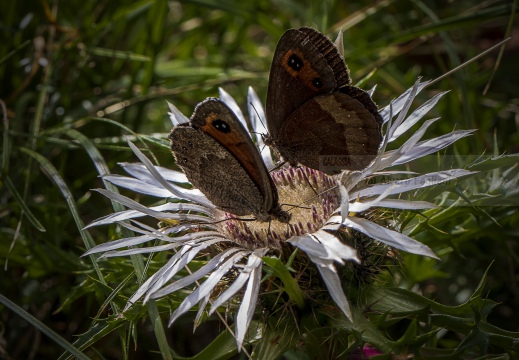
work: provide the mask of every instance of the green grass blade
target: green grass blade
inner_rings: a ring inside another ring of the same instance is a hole
[[[79,142],[87,152],[95,165],[100,175],[106,175],[110,173],[109,169],[101,154],[92,142],[85,136],[72,128],[65,131],[67,135]],[[153,326],[160,350],[164,359],[170,358],[169,344],[168,343],[159,313],[154,301],[150,301],[148,304],[148,310]],[[140,281],[142,281],[144,273],[144,268],[142,258],[141,256],[136,255],[132,256],[132,263]],[[116,295],[122,288],[122,286],[118,286],[114,291],[112,296],[105,300],[105,303],[102,307]],[[118,190],[115,186],[108,182],[104,181],[105,187],[110,190],[118,192]],[[112,202],[114,211],[120,211],[124,210],[124,207],[118,203]],[[127,229],[122,228],[123,236],[128,237],[133,236],[133,233]],[[97,261],[92,259],[94,266],[97,266]]]
[[[2,110],[3,116],[3,125],[4,129],[3,133],[2,156],[2,165],[0,171],[0,180],[1,182],[8,173],[9,163],[9,122],[7,113],[7,109],[4,101],[0,99],[0,105]]]
[[[59,188],[67,203],[87,250],[96,245],[89,233],[83,229],[85,226],[79,215],[75,201],[71,193],[63,179],[59,174],[57,170],[47,159],[37,152],[22,147],[20,150],[30,156],[38,162],[42,168]],[[98,266],[96,261],[93,261],[95,269],[100,280],[104,283],[106,283]]]
[[[18,204],[29,221],[36,229],[44,233],[46,230],[42,224],[38,220],[34,214],[31,211],[25,202],[22,197],[18,192],[9,177],[6,177],[5,184],[7,188],[13,196],[17,204]]]
[[[0,59],[0,66],[5,62],[12,56],[17,52],[19,51],[30,44],[32,42],[29,40],[27,40],[24,42],[16,48],[10,51],[4,56]]]
[[[89,360],[89,357],[84,354],[58,334],[20,307],[2,295],[0,293],[0,302],[5,306],[10,309],[32,325],[55,342],[67,351],[78,359],[83,360]]]
[[[286,266],[282,263],[280,259],[266,256],[262,258],[264,263],[268,265],[272,269],[275,274],[283,283],[284,289],[287,293],[292,301],[300,308],[304,308],[305,303],[303,294],[297,282],[291,275],[289,271]]]

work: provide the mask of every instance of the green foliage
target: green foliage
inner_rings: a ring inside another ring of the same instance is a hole
[[[268,265],[277,278],[281,280],[283,284],[283,291],[287,292],[289,296],[291,301],[301,308],[305,307],[304,306],[304,296],[300,287],[295,279],[291,275],[287,268],[280,259],[275,258],[271,257],[263,257],[263,262]]]
[[[145,306],[135,305],[122,315],[121,310],[140,283],[166,261],[168,254],[116,259],[81,258],[81,254],[94,245],[132,234],[128,229],[104,228],[83,229],[86,224],[119,208],[90,189],[108,186],[98,176],[118,171],[117,162],[137,161],[126,145],[126,136],[147,150],[157,164],[175,168],[166,137],[170,127],[165,99],[189,116],[197,103],[224,87],[244,108],[248,85],[265,99],[269,67],[277,39],[287,28],[307,25],[334,37],[339,27],[344,30],[345,53],[354,83],[363,79],[363,88],[378,87],[373,98],[382,106],[411,86],[419,75],[432,80],[518,30],[513,23],[517,2],[444,1],[316,2],[254,0],[250,2],[233,0],[105,2],[43,1],[2,3],[0,54],[0,108],[2,116],[0,234],[0,330],[0,358],[53,358],[75,356],[71,344],[91,358],[118,359],[157,357],[229,358],[237,353],[232,336],[220,324],[192,333],[192,318],[167,329],[163,325],[171,311],[187,294],[188,290]],[[430,137],[458,129],[478,129],[475,134],[442,151],[431,166],[447,168],[459,166],[482,173],[455,184],[445,184],[415,195],[435,202],[440,208],[393,215],[401,230],[433,248],[442,260],[438,262],[398,253],[403,265],[377,275],[374,284],[365,287],[353,301],[354,324],[325,307],[272,314],[254,324],[249,334],[256,358],[342,356],[367,342],[385,353],[414,354],[428,359],[483,358],[513,358],[518,355],[519,298],[516,275],[519,271],[517,157],[517,147],[518,55],[515,43],[507,45],[495,70],[497,53],[492,53],[427,89],[420,99],[429,99],[436,91],[451,90],[430,113],[443,118],[429,129]],[[270,259],[273,273],[280,278],[291,298],[300,296],[289,267]],[[489,90],[482,93],[491,78]]]

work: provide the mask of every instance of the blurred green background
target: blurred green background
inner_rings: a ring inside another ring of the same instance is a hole
[[[419,76],[432,80],[511,35],[498,64],[498,49],[424,91],[418,99],[428,99],[436,92],[451,89],[429,116],[443,118],[428,130],[431,138],[456,129],[478,129],[474,136],[462,140],[443,154],[468,155],[518,152],[519,66],[519,31],[512,1],[295,1],[291,0],[110,1],[9,1],[0,6],[0,98],[3,102],[0,211],[0,294],[17,304],[70,342],[90,328],[94,317],[106,318],[110,311],[102,306],[108,294],[130,275],[131,269],[120,272],[127,260],[101,263],[107,286],[100,285],[90,259],[79,257],[86,250],[78,227],[113,211],[109,200],[90,190],[103,186],[92,157],[97,148],[112,172],[123,173],[116,163],[138,161],[128,148],[124,135],[144,134],[160,166],[175,167],[166,139],[172,124],[167,115],[167,99],[189,116],[197,103],[210,96],[218,96],[218,86],[226,89],[245,110],[247,90],[250,85],[265,100],[270,63],[277,40],[287,28],[311,25],[334,39],[339,29],[344,31],[345,57],[355,83],[362,80],[361,87],[368,89],[377,84],[374,100],[383,107],[413,84]],[[492,313],[488,322],[510,331],[519,331],[518,256],[519,219],[515,205],[466,211],[456,217],[449,218],[416,237],[420,240],[449,242],[453,250],[432,267],[423,267],[419,259],[407,258],[407,277],[402,286],[419,287],[429,296],[446,305],[460,304],[475,287],[492,261],[486,291],[487,297],[501,303]],[[12,311],[0,304],[0,359],[56,359],[64,350]],[[90,357],[110,359],[160,357],[150,322],[142,319],[132,330],[139,346],[129,345],[116,330],[99,340],[87,352]],[[187,356],[198,352],[210,336],[199,330],[190,341],[191,325],[188,320],[184,327],[165,331],[178,352]],[[116,237],[115,229],[103,227],[89,230],[96,244]],[[488,184],[478,184],[473,191],[488,191]],[[126,279],[134,287],[135,279]]]

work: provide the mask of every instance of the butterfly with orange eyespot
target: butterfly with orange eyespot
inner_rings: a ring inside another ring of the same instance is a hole
[[[281,209],[278,200],[278,193],[261,157],[249,134],[232,111],[221,100],[214,98],[209,98],[196,106],[189,123],[181,124],[173,128],[169,136],[171,143],[171,148],[178,165],[182,168],[190,182],[204,193],[210,201],[220,209],[237,216],[252,215],[259,221],[277,220],[286,223],[290,220],[290,215]]]
[[[271,66],[266,105],[266,113],[268,132],[266,143],[274,146],[284,160],[294,166],[300,164],[332,175],[345,170],[360,170],[366,167],[375,157],[382,141],[381,126],[383,122],[376,105],[367,92],[350,85],[351,81],[348,70],[343,57],[336,46],[324,35],[312,28],[303,27],[298,29],[290,29],[283,34],[277,45]]]

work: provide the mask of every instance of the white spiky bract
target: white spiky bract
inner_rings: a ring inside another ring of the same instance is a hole
[[[125,310],[138,301],[147,301],[165,296],[205,278],[203,282],[185,298],[171,316],[169,324],[199,303],[198,321],[206,304],[211,303],[210,314],[244,289],[236,319],[235,337],[239,349],[242,345],[248,328],[252,320],[259,292],[262,270],[262,257],[269,253],[269,247],[253,249],[247,248],[220,232],[213,222],[217,209],[198,189],[190,190],[178,185],[189,182],[183,173],[153,165],[134,144],[128,144],[142,163],[121,165],[130,176],[107,175],[103,178],[113,184],[148,196],[186,201],[148,207],[115,192],[99,189],[100,193],[129,209],[106,216],[93,222],[88,227],[116,223],[133,231],[138,235],[101,244],[89,250],[85,255],[100,253],[105,257],[124,256],[172,250],[177,251],[161,269],[149,277],[128,301]],[[386,125],[384,140],[377,158],[363,171],[342,174],[337,181],[342,199],[339,207],[319,230],[290,238],[288,242],[302,250],[317,267],[332,299],[351,321],[352,317],[349,304],[340,283],[335,266],[349,260],[358,261],[356,250],[342,243],[333,233],[349,227],[391,247],[415,254],[437,258],[429,247],[401,233],[354,215],[377,207],[410,210],[434,208],[433,203],[389,198],[392,196],[446,182],[473,173],[462,169],[435,172],[421,175],[410,172],[387,170],[393,166],[405,163],[436,152],[473,132],[460,130],[432,139],[420,141],[426,130],[436,119],[428,120],[397,149],[386,151],[388,144],[399,138],[420,121],[445,93],[440,93],[409,114],[412,101],[427,83],[418,81],[414,86],[380,111]],[[228,245],[194,273],[175,281],[171,280],[202,251],[220,242]],[[265,133],[265,118],[261,102],[251,87],[248,94],[249,114],[255,135]],[[367,187],[357,186],[370,176],[398,173],[413,177]],[[238,274],[223,292],[210,303],[210,295],[218,283],[232,269]],[[219,96],[235,113],[242,123],[246,124],[245,118],[233,98],[222,89]],[[146,226],[136,220],[147,215],[170,225],[159,229]],[[187,118],[173,105],[169,104],[171,120],[174,126],[187,122]],[[269,149],[265,147],[260,136],[255,137],[268,168],[274,165]],[[134,246],[159,240],[159,245],[140,247]]]

